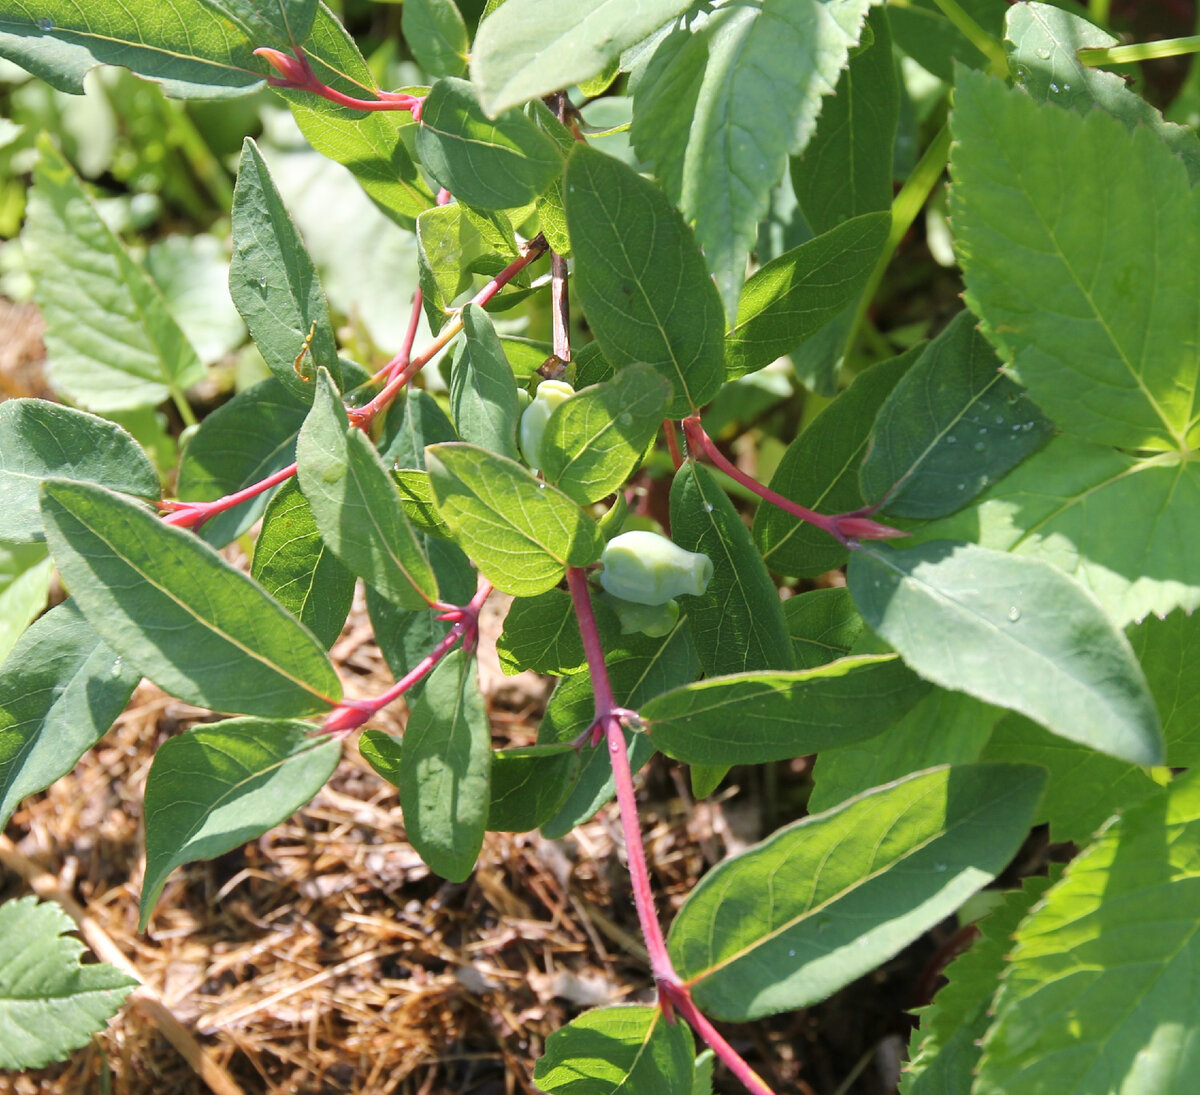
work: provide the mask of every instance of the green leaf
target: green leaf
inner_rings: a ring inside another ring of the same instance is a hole
[[[9,399],[0,406],[0,539],[27,542],[43,538],[37,493],[41,480],[52,477],[99,483],[122,492],[149,499],[158,499],[159,488],[157,472],[135,440],[119,426],[81,411],[37,399]]]
[[[707,1049],[696,1058],[695,1069],[691,1091],[691,1095],[713,1095],[713,1075],[715,1063],[715,1055],[712,1049]]]
[[[1163,620],[1153,617],[1127,632],[1132,647],[1142,666],[1162,720],[1167,749],[1166,763],[1173,767],[1192,767],[1200,764],[1200,677],[1191,670],[1200,654],[1200,615],[1175,611]]]
[[[580,753],[569,743],[556,746],[534,746],[495,752],[492,759],[490,797],[487,824],[488,831],[529,832],[550,821],[577,783],[581,762]]]
[[[880,504],[884,513],[913,518],[936,518],[956,511],[1048,441],[1055,429],[1017,385],[1000,372],[1000,364],[988,342],[977,332],[975,317],[964,310],[928,346],[891,393],[876,417],[870,450],[858,473],[863,496],[870,504]]]
[[[1190,611],[1200,604],[1200,557],[1193,548],[1200,539],[1200,471],[1195,462],[1167,454],[1140,457],[1071,437],[1059,436],[988,490],[974,507],[919,530],[919,538],[971,539],[996,550],[1042,559],[1066,573],[1092,592],[1118,626],[1154,613],[1165,615],[1179,605]]]
[[[436,874],[455,882],[465,881],[473,869],[485,834],[490,797],[491,729],[484,701],[479,691],[476,661],[457,649],[438,663],[411,706],[399,762],[399,788],[407,839]]]
[[[854,54],[840,74],[834,94],[823,101],[815,132],[803,152],[791,162],[791,179],[798,204],[808,224],[817,235],[862,214],[889,210],[892,203],[894,146],[900,107],[900,88],[886,8],[878,6],[869,12],[866,24],[871,43]]]
[[[994,1007],[995,1020],[987,1035],[974,1091],[982,1095],[1021,1092],[1153,1092],[1157,1095],[1184,1095],[1195,1087],[1189,1047],[1195,1043],[1197,1016],[1191,1007],[1197,954],[1197,853],[1200,848],[1200,775],[1193,770],[1167,789],[1131,808],[1070,866],[1063,880],[1051,889],[1018,930],[1009,965]]]
[[[52,1062],[66,1059],[71,1050],[85,1046],[116,1012],[137,981],[107,963],[80,964],[79,957],[85,948],[82,943],[64,933],[75,930],[76,924],[59,905],[29,896],[0,903],[0,936],[5,941],[0,957],[0,1069],[37,1069]]]
[[[300,484],[323,540],[344,564],[388,599],[405,608],[418,609],[437,599],[437,581],[399,502],[397,489],[374,446],[362,431],[349,425],[345,409],[327,372],[319,371],[312,409],[300,432],[296,448]]]
[[[760,557],[745,523],[710,472],[691,460],[678,471],[671,488],[670,513],[673,541],[686,550],[706,554],[713,563],[713,574],[703,595],[684,598],[681,604],[691,621],[692,632],[703,668],[708,675],[768,669],[790,670],[795,664],[778,592]]]
[[[566,213],[575,257],[574,286],[601,351],[617,369],[638,361],[650,364],[672,384],[672,398],[666,410],[669,417],[683,417],[709,401],[721,386],[723,318],[718,293],[709,278],[697,243],[680,214],[660,190],[622,162],[579,144],[569,158],[566,173]]]
[[[0,785],[0,830],[24,797],[44,789],[71,770],[82,754],[99,740],[124,708],[139,678],[100,639],[84,619],[73,601],[68,601],[48,611],[24,633],[0,668]]]
[[[333,706],[341,696],[340,681],[315,638],[254,582],[189,533],[165,524],[139,505],[99,486],[51,479],[43,487],[42,510],[49,546],[66,585],[103,641],[133,667],[169,693],[194,704],[219,711],[280,716],[307,715]]]
[[[160,291],[144,270],[136,264],[98,214],[66,160],[45,138],[38,141],[39,153],[22,244],[35,287],[35,299],[47,323],[45,338],[51,381],[56,391],[88,409],[101,412],[119,411],[158,404],[170,397],[182,399],[183,390],[204,378],[203,366],[165,305]]]
[[[1009,760],[1040,765],[1048,774],[1048,782],[1037,817],[1039,822],[1049,822],[1052,841],[1057,842],[1073,841],[1083,847],[1112,815],[1158,790],[1159,786],[1143,768],[1056,737],[1034,722],[1019,715],[1011,714],[999,721],[981,755],[984,760]]]
[[[296,438],[309,409],[288,393],[274,377],[243,391],[205,417],[185,447],[177,481],[178,498],[187,501],[211,501],[243,489],[290,465],[295,459]],[[250,528],[262,515],[271,495],[266,493],[206,521],[199,532],[204,540],[221,547]]]
[[[563,158],[557,145],[520,112],[510,111],[493,121],[485,115],[469,82],[448,77],[437,80],[423,103],[417,135],[417,153],[421,162],[437,182],[451,191],[460,202],[481,209],[506,209],[524,206],[539,196],[562,170]]]
[[[417,217],[418,269],[425,313],[432,331],[439,331],[447,320],[452,304],[464,294],[479,287],[480,275],[494,276],[516,256],[515,239],[490,219],[457,202],[425,210]]]
[[[318,0],[228,0],[202,0],[203,4],[229,19],[255,47],[269,45],[284,48],[305,43],[318,10]]]
[[[713,1018],[743,1021],[814,1003],[875,968],[948,915],[1004,868],[1024,840],[1045,778],[1035,767],[1020,765],[978,764],[938,768],[877,789],[823,814],[811,816],[782,829],[762,843],[711,870],[688,897],[672,925],[667,945],[678,973],[689,985],[697,1005]]]
[[[379,447],[380,454],[385,463],[399,469],[425,469],[425,449],[428,445],[459,440],[454,427],[434,397],[422,389],[410,388],[391,405],[384,420],[382,437]]]
[[[688,0],[573,0],[548,6],[540,0],[508,0],[503,7],[483,18],[471,52],[471,76],[483,107],[492,117],[513,107],[597,75],[625,51],[690,6]]]
[[[869,789],[937,765],[970,763],[979,759],[1002,712],[963,693],[936,688],[919,699],[904,716],[876,736],[860,744],[822,750],[814,770],[814,787],[807,806],[809,813],[821,812]],[[996,755],[989,760],[1024,759]]]
[[[641,461],[647,447],[661,425],[670,387],[650,365],[631,365],[621,370],[612,380],[583,390],[559,405],[551,415],[544,432],[540,450],[541,470],[545,478],[581,505],[599,501],[623,485]]]
[[[1158,110],[1136,93],[1122,75],[1081,64],[1077,52],[1084,48],[1110,48],[1120,41],[1073,12],[1044,3],[1029,2],[1011,6],[1006,16],[1004,44],[1012,71],[1020,85],[1039,102],[1050,102],[1085,114],[1096,106],[1123,121],[1130,129],[1143,124],[1153,131],[1165,145],[1183,159],[1193,184],[1200,175],[1200,142],[1191,128],[1166,122]]]
[[[407,0],[402,9],[401,29],[405,40],[418,64],[431,76],[460,76],[466,71],[469,41],[465,22],[453,0]]]
[[[919,357],[920,346],[866,370],[790,444],[770,481],[771,489],[815,511],[830,514],[853,511],[864,505],[858,482],[858,469],[869,446],[868,425],[909,366]],[[769,570],[792,576],[815,576],[844,564],[849,550],[826,533],[769,504],[758,507],[752,532]]]
[[[381,777],[397,787],[399,783],[400,759],[403,747],[403,741],[383,731],[368,729],[361,733],[358,744],[361,755]]]
[[[640,158],[652,164],[665,189],[694,227],[730,320],[737,313],[747,257],[769,205],[770,194],[786,170],[788,156],[802,152],[814,132],[822,98],[833,90],[851,47],[856,44],[871,0],[761,0],[753,4],[726,6],[664,38],[636,86],[632,142]]]
[[[577,671],[586,665],[586,658],[570,594],[560,590],[551,589],[535,597],[517,598],[509,608],[501,635],[497,638],[497,652],[502,670],[510,675],[527,670],[559,676]],[[593,599],[592,607],[601,639],[606,648],[615,641],[619,631],[618,621],[600,600]]]
[[[598,559],[602,547],[595,524],[563,493],[536,480],[526,468],[509,459],[468,444],[437,444],[427,448],[426,459],[440,514],[454,534],[456,541],[498,590],[518,596],[532,596],[550,589],[562,579],[568,566],[583,566]]]
[[[1009,90],[999,81],[963,71],[958,82],[951,124],[956,141],[952,156],[952,217],[967,286],[966,300],[1032,397],[1065,432],[1123,447],[1190,451],[1200,439],[1200,389],[1195,332],[1200,324],[1200,269],[1193,260],[1200,241],[1200,192],[1191,189],[1183,163],[1144,125],[1132,130],[1099,109],[1083,115],[1034,102],[1023,90]]]
[[[464,339],[453,359],[449,383],[451,412],[458,435],[465,441],[514,460],[518,459],[516,442],[517,426],[520,415],[515,379],[491,320],[479,305],[468,304],[462,314]]]
[[[854,604],[850,591],[843,586],[829,589],[816,589],[790,598],[782,604],[785,622],[797,668],[804,669],[814,668],[848,655],[866,627]]]
[[[53,565],[43,544],[6,544],[0,540],[0,660],[6,657],[26,628],[45,609],[53,572]]]
[[[341,752],[339,741],[312,737],[313,725],[299,721],[242,718],[195,726],[159,746],[147,778],[145,794],[146,867],[140,902],[139,932],[144,930],[169,874],[184,863],[217,857],[257,837],[289,817],[315,795],[333,773]]]
[[[847,580],[866,623],[899,650],[905,661],[926,679],[1029,716],[1054,733],[1135,764],[1161,764],[1163,748],[1159,720],[1143,674],[1127,642],[1088,593],[1045,562],[991,551],[977,546],[938,541],[899,551],[867,549],[854,552]]]
[[[710,678],[672,690],[642,705],[639,711],[649,724],[648,737],[655,748],[676,759],[697,764],[752,764],[793,758],[876,736],[904,714],[927,689],[893,654],[850,656],[817,668],[803,671],[746,673]]]
[[[692,1088],[694,1047],[691,1032],[683,1022],[667,1023],[660,1008],[638,1005],[592,1009],[550,1035],[546,1043],[544,1056],[536,1062],[533,1078],[539,1089],[553,1095],[613,1095],[618,1092],[637,1095],[690,1095]]]
[[[247,137],[243,146],[232,210],[234,248],[229,277],[231,295],[269,369],[283,387],[306,404],[313,396],[312,378],[318,367],[326,367],[340,387],[341,375],[331,321],[319,277],[254,141]]]
[[[913,1036],[913,1046],[901,1085],[902,1095],[948,1095],[969,1090],[980,1056],[979,1045],[991,1020],[990,1009],[1018,925],[1052,882],[1050,877],[1024,878],[1022,888],[1003,893],[1003,903],[978,923],[980,938],[943,971],[948,981],[930,1006],[919,1010],[920,1029]]]
[[[251,52],[255,45],[228,22],[214,5],[200,0],[173,0],[168,13],[154,0],[135,0],[126,4],[113,0],[95,0],[83,6],[68,0],[47,0],[32,6],[8,0],[0,10],[0,57],[8,58],[60,91],[82,95],[84,76],[98,64],[117,64],[160,83],[168,95],[192,98],[222,98],[243,94],[260,86],[267,66]]]
[[[269,594],[310,630],[327,649],[332,645],[340,634],[351,607],[355,582],[354,575],[334,556],[322,539],[308,504],[294,477],[282,485],[267,508],[255,547],[250,575]]]

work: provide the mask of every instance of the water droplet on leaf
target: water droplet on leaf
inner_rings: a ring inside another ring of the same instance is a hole
[[[956,437],[953,435],[948,435],[946,439],[948,444],[956,444]]]
[[[1009,608],[1007,615],[1010,621],[1015,622],[1019,620],[1021,616],[1020,608],[1014,605]]]
[[[1037,57],[1044,60],[1049,59],[1051,52],[1049,48],[1045,47],[1039,47],[1034,51]]]
[[[981,453],[985,451],[985,445],[982,441],[978,441],[973,445],[974,451]]]
[[[37,19],[37,25],[44,33],[52,30],[54,25],[51,19],[43,16]]]

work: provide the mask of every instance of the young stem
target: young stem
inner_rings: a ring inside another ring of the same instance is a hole
[[[164,523],[186,528],[195,528],[219,513],[229,510],[296,475],[297,464],[293,463],[240,491],[209,502],[170,502],[162,503],[172,511],[163,519]]]
[[[1200,52],[1200,35],[1196,35],[1151,42],[1130,44],[1105,48],[1084,48],[1079,50],[1077,56],[1082,65],[1092,67],[1109,64],[1119,64],[1172,57]]]
[[[396,375],[408,367],[421,315],[423,304],[423,292],[418,288],[415,292],[408,327],[400,349],[387,364],[376,375],[373,379],[382,377],[390,380]]]
[[[306,91],[339,105],[362,111],[408,111],[418,120],[423,98],[402,93],[376,92],[376,99],[360,99],[345,94],[327,85],[317,77],[302,48],[295,44],[292,55],[266,46],[253,51],[263,58],[281,75],[269,77],[267,83],[276,88]]]
[[[732,1073],[754,1095],[774,1095],[773,1089],[758,1074],[729,1044],[695,1005],[686,986],[675,985],[668,987],[665,991],[673,1006]]]

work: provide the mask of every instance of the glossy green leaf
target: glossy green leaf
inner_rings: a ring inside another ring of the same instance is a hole
[[[437,511],[432,486],[427,473],[413,469],[394,469],[391,474],[396,487],[406,516],[415,529],[422,533],[448,538],[452,535]]]
[[[1084,48],[1110,48],[1120,41],[1080,16],[1047,3],[1028,2],[1010,7],[1005,23],[1005,47],[1015,79],[1035,99],[1086,113],[1095,106],[1124,121],[1127,126],[1144,125],[1153,130],[1167,147],[1183,159],[1193,184],[1200,175],[1200,142],[1192,128],[1165,122],[1160,112],[1133,90],[1124,76],[1080,63],[1077,52]]]
[[[974,1091],[982,1095],[1010,1095],[1014,1092],[1153,1092],[1157,1095],[1184,1095],[1195,1087],[1190,1048],[1197,1034],[1197,1016],[1192,1007],[1197,951],[1197,853],[1200,848],[1200,778],[1193,771],[1131,809],[1078,858],[1018,929],[1009,966],[993,1008],[994,1022],[987,1035]]]
[[[647,447],[661,425],[670,387],[650,365],[631,365],[621,370],[612,380],[580,391],[557,407],[547,423],[540,448],[540,469],[547,480],[580,504],[599,501],[623,485],[639,464]]]
[[[529,832],[549,821],[559,809],[576,784],[581,766],[581,756],[570,743],[559,746],[537,746],[499,751],[493,754],[487,827],[488,831]]]
[[[672,925],[667,944],[677,971],[691,988],[696,1004],[712,1017],[743,1021],[817,1002],[877,966],[955,910],[969,896],[999,874],[1024,841],[1044,780],[1038,769],[1024,765],[977,764],[938,768],[873,790],[833,810],[804,818],[709,872],[689,896]]]
[[[462,313],[464,339],[454,357],[450,374],[450,401],[452,417],[458,434],[463,440],[514,460],[518,459],[516,440],[520,411],[515,380],[491,320],[480,306],[469,304]]]
[[[480,209],[506,209],[522,206],[534,200],[562,170],[563,158],[557,145],[520,112],[510,111],[493,121],[483,113],[470,82],[446,77],[436,82],[424,102],[417,134],[417,152],[422,163],[439,184],[450,190],[458,200]]]
[[[771,489],[819,513],[832,514],[853,511],[864,505],[858,482],[858,469],[869,446],[869,426],[886,398],[921,351],[918,346],[907,353],[874,366],[864,372],[789,445],[769,484]],[[829,535],[769,504],[758,507],[752,531],[767,567],[774,572],[794,576],[815,576],[844,564],[849,550]]]
[[[26,628],[46,606],[53,572],[53,565],[44,544],[10,544],[0,541],[0,660],[4,659],[15,645]]]
[[[479,691],[476,661],[457,649],[440,661],[411,705],[399,761],[399,788],[407,838],[431,869],[440,876],[460,883],[470,875],[481,847],[488,817],[491,753],[491,729],[484,701]]]
[[[99,483],[124,493],[155,500],[160,494],[157,473],[141,448],[127,432],[110,422],[78,410],[36,399],[9,399],[0,406],[0,540],[26,542],[43,538],[37,492],[41,480],[52,477]]]
[[[254,582],[189,532],[165,524],[143,507],[97,485],[50,480],[43,487],[42,511],[49,546],[66,585],[97,634],[131,667],[181,699],[213,710],[283,717],[305,715],[329,708],[341,698],[340,681],[315,638]]]
[[[313,725],[299,721],[241,718],[195,726],[159,746],[146,781],[145,797],[146,867],[141,893],[139,930],[144,930],[168,876],[177,867],[192,861],[214,858],[257,837],[284,820],[310,800],[332,775],[342,750],[338,741],[312,736]]]
[[[640,713],[649,724],[648,737],[655,748],[676,759],[697,764],[752,764],[794,758],[873,737],[903,715],[928,688],[892,654],[847,657],[816,669],[786,672],[755,672],[710,678],[672,690],[640,706]]]
[[[551,1034],[534,1070],[534,1082],[549,1095],[614,1095],[618,1092],[633,1095],[690,1095],[692,1090],[694,1046],[690,1029],[682,1022],[667,1023],[660,1008],[636,1005],[591,1010]]]
[[[0,935],[5,943],[0,958],[0,1069],[30,1069],[68,1058],[70,1051],[87,1045],[96,1031],[102,1030],[138,981],[107,963],[79,963],[85,945],[67,933],[76,930],[76,924],[59,904],[29,896],[0,903]]]
[[[867,624],[898,649],[910,666],[931,681],[1029,716],[1054,733],[1132,763],[1147,765],[1163,763],[1163,745],[1159,720],[1143,674],[1127,642],[1087,592],[1048,564],[971,545],[937,541],[902,550],[864,549],[853,553],[847,580]]]
[[[6,825],[14,810],[26,796],[42,790],[73,768],[79,757],[105,733],[123,709],[139,678],[101,641],[70,600],[47,612],[24,633],[0,668],[0,830]]]
[[[603,355],[618,369],[635,362],[649,363],[672,384],[672,398],[666,411],[670,417],[682,417],[711,400],[721,385],[723,320],[719,297],[709,277],[698,245],[680,214],[660,190],[620,161],[580,144],[571,154],[566,171],[566,214],[575,256],[574,287]]]
[[[587,664],[578,625],[570,595],[564,591],[552,589],[537,596],[517,598],[509,608],[502,633],[497,640],[497,651],[502,670],[507,674],[515,674],[525,670],[560,676],[577,671]],[[599,600],[593,600],[593,611],[602,641],[606,648],[618,633],[618,622]]]
[[[290,465],[295,459],[296,439],[307,413],[307,407],[290,394],[273,377],[242,392],[206,416],[184,450],[177,481],[177,495],[184,501],[211,501],[243,489]],[[260,518],[271,496],[268,492],[208,520],[199,531],[203,539],[221,547],[247,530]]]
[[[341,561],[380,593],[402,607],[418,609],[437,598],[437,581],[399,502],[397,488],[374,447],[363,432],[349,425],[342,401],[327,373],[322,370],[317,377],[313,408],[300,431],[297,446],[298,479],[323,540]]]
[[[952,213],[970,306],[1030,394],[1065,432],[1127,448],[1190,450],[1200,438],[1200,389],[1195,332],[1200,324],[1200,269],[1193,260],[1200,240],[1200,191],[1191,189],[1183,163],[1146,126],[1130,129],[1100,109],[1083,116],[1036,102],[1021,90],[1007,90],[1001,81],[963,71],[955,94]],[[1009,164],[1022,165],[1014,176]]]
[[[50,0],[34,5],[15,0],[7,0],[0,10],[0,56],[15,62],[60,91],[83,94],[83,77],[97,64],[116,64],[159,82],[168,94],[181,97],[220,98],[247,93],[260,85],[267,66],[252,53],[255,44],[230,24],[217,5],[198,0],[174,0],[167,10],[155,0],[92,0],[85,6],[66,0]]]
[[[1012,380],[1000,372],[1000,363],[988,342],[978,333],[975,317],[964,310],[928,346],[891,393],[876,417],[871,446],[858,475],[863,497],[889,515],[934,519],[959,509],[1048,441],[1055,428]]]
[[[745,523],[710,471],[691,460],[679,470],[672,485],[670,506],[673,541],[686,550],[706,554],[713,563],[713,574],[703,595],[683,598],[682,605],[690,620],[693,637],[703,666],[708,675],[770,669],[788,670],[795,666],[778,592],[760,557]]]
[[[383,731],[369,729],[363,731],[359,738],[358,744],[361,755],[382,778],[397,786],[399,782],[400,760],[403,748],[403,740]]]
[[[573,0],[548,6],[540,0],[509,0],[502,6],[482,20],[472,51],[470,72],[481,103],[491,116],[596,75],[617,57],[688,7],[688,0]]]
[[[310,629],[326,648],[331,647],[340,634],[351,607],[355,582],[354,576],[325,545],[304,495],[294,477],[282,485],[267,508],[255,547],[251,570],[251,577],[277,601]]]
[[[894,146],[900,107],[900,87],[886,8],[878,6],[869,12],[866,25],[871,43],[854,54],[840,74],[834,93],[823,101],[814,134],[801,154],[791,162],[791,182],[804,219],[816,234],[824,233],[850,218],[869,213],[889,210],[892,202]]]
[[[418,64],[432,77],[462,75],[467,68],[468,34],[464,20],[453,0],[407,0],[402,9],[401,29],[405,40]]]
[[[584,566],[598,558],[602,547],[595,524],[565,494],[536,480],[526,468],[506,458],[467,444],[438,444],[427,448],[426,459],[439,511],[460,545],[498,590],[518,596],[532,596],[550,589],[562,579],[567,566]]]
[[[231,295],[272,375],[292,394],[307,404],[313,396],[312,378],[319,366],[328,369],[340,387],[341,377],[332,325],[319,276],[253,139],[245,138],[232,208],[234,247],[229,277]]]
[[[39,159],[35,170],[22,246],[34,283],[35,299],[46,322],[45,338],[50,378],[56,391],[88,409],[103,413],[156,405],[171,396],[182,399],[183,390],[203,379],[204,368],[164,303],[160,290],[105,224],[65,159],[46,138],[39,141]]]
[[[919,699],[909,711],[880,734],[861,743],[822,750],[813,772],[814,786],[807,805],[810,813],[826,810],[866,790],[937,765],[970,763],[980,759],[1002,711],[965,694],[935,688]],[[1019,761],[1023,758],[997,755],[988,759]]]
[[[636,87],[632,142],[640,157],[652,164],[665,189],[694,227],[730,319],[736,314],[748,255],[774,188],[786,170],[788,156],[800,153],[812,136],[824,96],[832,92],[852,46],[856,44],[871,0],[761,0],[753,4],[728,5],[662,39]]]
[[[844,587],[817,589],[790,598],[783,603],[783,613],[797,668],[808,669],[823,665],[849,654],[866,627],[854,604],[850,591]]]
[[[1173,767],[1192,767],[1200,764],[1200,676],[1191,671],[1200,656],[1200,614],[1175,611],[1164,619],[1152,617],[1126,633],[1141,664],[1162,720],[1167,749],[1166,763]]]

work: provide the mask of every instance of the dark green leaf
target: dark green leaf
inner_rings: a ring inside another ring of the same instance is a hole
[[[403,748],[403,741],[381,730],[364,730],[359,738],[359,749],[362,756],[381,777],[395,786],[399,785],[400,759]]]
[[[525,832],[534,830],[552,818],[574,786],[578,778],[581,759],[579,753],[568,743],[560,746],[538,746],[500,751],[493,754],[491,773],[490,802],[487,824],[488,831]]]
[[[277,716],[307,715],[333,706],[342,696],[339,680],[316,639],[253,581],[188,532],[166,525],[146,509],[122,496],[95,485],[50,479],[43,487],[42,511],[49,546],[66,585],[97,634],[131,667],[181,699],[213,710]]]
[[[418,64],[431,76],[461,76],[467,68],[468,33],[464,20],[453,0],[407,0],[402,9],[401,27],[404,38]]]
[[[462,313],[464,339],[453,359],[449,383],[451,412],[457,433],[463,440],[514,460],[518,459],[516,436],[520,413],[515,379],[491,320],[480,306],[469,304]]]
[[[502,670],[509,675],[526,670],[560,676],[577,671],[586,665],[586,658],[570,595],[563,591],[551,589],[535,597],[518,598],[512,604],[505,619],[504,629],[497,641],[497,650]],[[592,607],[601,639],[606,649],[615,640],[619,630],[618,622],[601,601],[594,599]]]
[[[866,627],[847,588],[839,588],[813,590],[790,598],[783,603],[785,625],[792,645],[796,667],[803,669],[814,668],[847,655]]]
[[[318,9],[318,0],[201,0],[204,5],[229,19],[254,46],[276,46],[284,48],[305,43]]]
[[[425,469],[425,449],[428,445],[459,440],[453,426],[436,400],[426,390],[411,388],[393,403],[384,420],[383,435],[379,447],[380,454],[385,463],[399,469]]]
[[[26,628],[46,607],[54,566],[43,543],[7,544],[0,540],[0,660],[6,657]]]
[[[1126,633],[1141,664],[1162,720],[1167,749],[1166,764],[1175,767],[1189,767],[1200,765],[1200,675],[1192,671],[1200,655],[1200,614],[1175,611],[1164,619],[1152,617]]]
[[[446,321],[452,304],[468,291],[476,288],[481,275],[494,276],[516,256],[515,240],[492,221],[457,202],[425,210],[417,217],[418,271],[425,313],[432,330],[438,332]]]

